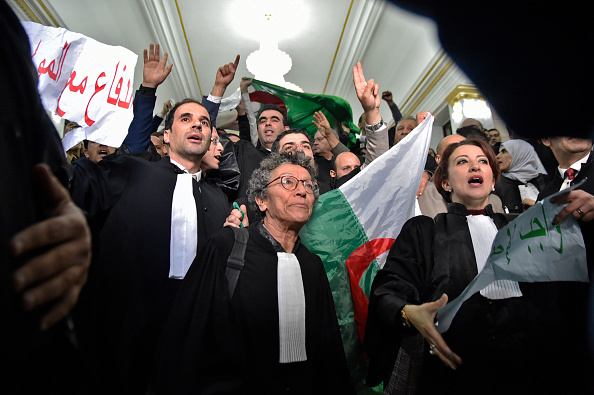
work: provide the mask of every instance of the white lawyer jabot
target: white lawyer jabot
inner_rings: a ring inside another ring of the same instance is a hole
[[[185,172],[182,174],[178,174],[176,184],[173,193],[171,217],[170,260],[170,265],[169,278],[176,279],[183,279],[192,263],[196,255],[197,245],[197,215],[196,204],[193,192],[193,185],[194,179],[200,180],[201,176],[201,170],[197,173],[193,174],[188,173],[186,169],[178,163],[171,159],[172,163]]]
[[[306,339],[305,318],[305,301],[303,285],[300,266],[296,256],[291,253],[277,252],[278,263],[277,270],[277,284],[279,319],[279,363],[285,363],[298,362],[307,360],[305,344]]]
[[[477,271],[480,273],[486,264],[491,251],[491,247],[498,231],[493,221],[490,217],[483,215],[468,215],[467,220],[470,232],[477,265]],[[489,299],[494,300],[505,299],[515,297],[521,297],[522,293],[517,282],[509,280],[497,280],[492,283],[480,291],[481,295]]]

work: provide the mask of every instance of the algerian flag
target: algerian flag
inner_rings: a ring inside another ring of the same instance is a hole
[[[317,131],[316,127],[312,122],[314,112],[319,111],[323,112],[334,129],[334,122],[344,122],[354,132],[360,132],[359,128],[352,121],[352,109],[347,101],[339,97],[327,95],[305,93],[294,91],[275,85],[254,79],[252,85],[257,91],[250,93],[250,101],[265,104],[271,103],[287,110],[287,114],[291,128],[298,128],[306,130],[313,137]],[[341,130],[340,125],[338,125],[338,130]],[[354,133],[351,138],[354,139]]]
[[[437,312],[438,331],[443,333],[448,330],[453,319],[464,301],[496,280],[509,280],[523,282],[572,281],[589,282],[584,241],[577,220],[571,215],[556,226],[552,221],[562,207],[549,201],[556,196],[567,193],[581,185],[581,183],[553,195],[536,204],[498,232],[493,243],[491,253],[485,266],[458,297]]]
[[[387,254],[405,222],[415,214],[416,196],[426,161],[434,117],[430,115],[406,137],[384,154],[370,164],[356,176],[338,189],[323,194],[314,208],[312,217],[300,232],[301,240],[308,249],[319,256],[324,263],[332,291],[346,355],[351,367],[358,364],[361,354],[361,347],[367,316],[368,300],[374,276],[385,262]]]

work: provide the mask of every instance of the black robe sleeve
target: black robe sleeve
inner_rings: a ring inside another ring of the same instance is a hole
[[[406,222],[390,251],[384,268],[377,273],[372,286],[365,336],[365,347],[370,359],[367,385],[376,385],[383,380],[387,381],[390,376],[402,337],[407,333],[412,333],[410,329],[404,327],[401,322],[400,311],[407,304],[422,304],[434,293],[434,288],[431,283],[431,277],[433,265],[433,244],[435,226],[431,218],[423,216],[416,216]]]
[[[224,229],[211,239],[202,259],[193,263],[181,285],[158,347],[151,381],[148,393],[154,394],[241,393],[241,376],[243,356],[241,337],[236,320],[233,316],[224,269],[233,244],[233,235],[231,229]]]

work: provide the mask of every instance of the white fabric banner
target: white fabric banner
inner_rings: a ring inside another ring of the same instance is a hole
[[[552,222],[555,216],[565,205],[551,204],[550,199],[562,193],[567,193],[570,188],[551,196],[536,204],[498,232],[493,243],[490,256],[484,268],[457,298],[451,301],[437,313],[438,329],[440,333],[446,332],[463,302],[482,289],[497,280],[510,280],[520,282],[572,281],[589,282],[587,267],[585,247],[581,231],[576,219],[571,215],[555,226]],[[581,186],[577,184],[570,189]]]
[[[361,172],[346,183],[340,188],[363,227],[369,240],[381,238],[396,238],[405,222],[415,216],[416,196],[427,158],[434,119],[433,115],[429,114],[426,119],[396,145],[364,168]],[[379,267],[383,268],[386,258],[386,253],[376,258]]]
[[[106,45],[84,36],[64,29],[45,26],[31,22],[21,22],[29,38],[32,54],[32,59],[38,71],[39,81],[38,88],[44,107],[62,117],[77,123],[83,128],[83,132],[79,131],[76,138],[69,138],[66,150],[80,142],[79,138],[84,135],[86,139],[118,148],[124,140],[133,116],[132,105],[135,89],[133,85],[137,55],[123,47]]]

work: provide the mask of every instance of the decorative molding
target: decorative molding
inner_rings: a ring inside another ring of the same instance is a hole
[[[350,16],[347,21],[342,38],[334,58],[334,65],[327,80],[324,92],[333,92],[330,94],[342,97],[347,97],[352,90],[352,66],[358,61],[364,57],[364,52],[373,36],[381,15],[386,6],[384,2],[378,1],[356,1],[352,9],[350,9]]]
[[[176,97],[186,98],[191,97],[201,100],[203,95],[196,72],[190,49],[187,40],[180,40],[179,37],[185,37],[185,32],[179,9],[176,2],[164,2],[160,0],[138,0],[139,6],[145,15],[147,20],[147,24],[152,31],[152,35],[156,38],[161,47],[166,50],[174,66],[173,71],[168,78],[168,83],[172,84],[174,91],[176,91]]]
[[[57,15],[57,14],[51,5],[45,4],[43,0],[8,0],[7,2],[21,21],[29,21],[49,26],[66,28],[62,20]]]
[[[407,98],[401,106],[401,110],[403,114],[413,114],[424,111],[430,111],[434,113],[443,107],[445,100],[455,87],[462,84],[468,84],[469,80],[459,69],[451,59],[442,50],[435,55],[434,60],[429,65],[411,90],[406,96]]]
[[[454,106],[458,102],[463,99],[478,99],[484,101],[484,97],[474,85],[458,85],[452,91],[445,99],[449,105]]]
[[[337,46],[332,62],[328,75],[322,94],[325,94],[329,79],[330,79],[337,55],[340,48],[341,44],[344,34],[351,12],[353,6],[354,0],[351,0],[351,1],[345,20]]]

